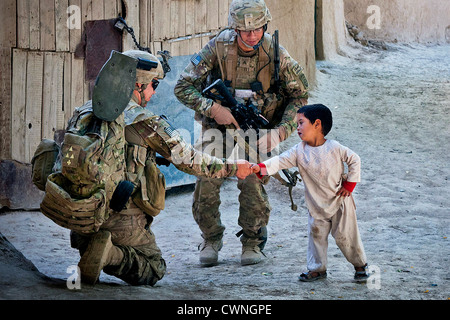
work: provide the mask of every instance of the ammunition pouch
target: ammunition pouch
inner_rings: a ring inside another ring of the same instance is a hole
[[[98,189],[90,198],[75,198],[68,193],[62,186],[72,184],[60,173],[54,173],[48,177],[45,189],[46,192],[40,207],[42,213],[60,226],[81,233],[93,233],[98,231],[103,223],[107,220],[106,193],[103,189]]]
[[[60,150],[60,148],[55,141],[47,139],[43,139],[38,146],[31,161],[32,165],[32,181],[40,191],[45,191],[45,186],[48,176],[51,174]]]
[[[136,206],[137,206],[147,214],[153,217],[157,216],[165,206],[165,192],[166,184],[164,175],[160,171],[156,164],[154,152],[143,147],[136,145],[128,144],[126,150],[126,156],[127,170],[126,175],[127,179],[138,186],[135,190],[132,196],[132,200]]]

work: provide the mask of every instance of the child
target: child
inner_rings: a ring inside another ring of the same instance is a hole
[[[305,198],[309,214],[308,224],[309,240],[307,254],[307,267],[309,271],[298,276],[300,281],[311,281],[326,278],[328,237],[330,231],[340,249],[348,261],[355,266],[355,281],[365,281],[368,277],[366,270],[367,265],[364,249],[360,237],[357,224],[355,204],[351,193],[360,179],[360,157],[348,148],[343,146],[336,141],[324,139],[332,128],[332,113],[325,105],[318,104],[305,106],[299,109],[297,116],[298,127],[297,131],[302,142],[278,156],[252,167],[254,173],[261,175],[274,175],[277,171],[297,166],[305,187]],[[344,161],[348,167],[348,174],[344,175]]]

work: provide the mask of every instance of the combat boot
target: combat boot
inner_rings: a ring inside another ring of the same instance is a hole
[[[110,265],[119,265],[123,259],[124,255],[121,249],[113,245],[111,238],[111,233],[108,231],[101,230],[91,238],[86,250],[82,256],[78,264],[81,274],[81,282],[94,285],[98,280],[101,272],[104,267]]]
[[[263,256],[262,250],[264,247],[267,240],[267,230],[265,227],[259,230],[259,237],[256,238],[247,236],[244,232],[241,237],[242,246],[241,265],[250,265],[259,263],[262,259],[262,254]]]
[[[221,249],[223,245],[223,243],[222,239],[216,240],[205,239],[199,247],[200,253],[200,264],[205,267],[216,265],[218,261],[218,253]]]
[[[241,259],[241,265],[247,265],[256,264],[262,261],[262,253],[260,247],[256,244],[257,245],[246,244],[248,245],[243,245]]]

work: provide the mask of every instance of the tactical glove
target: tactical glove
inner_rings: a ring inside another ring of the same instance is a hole
[[[217,103],[213,103],[213,104],[210,109],[210,117],[214,119],[219,125],[228,125],[232,124],[237,128],[235,129],[240,129],[240,128],[236,120],[233,116],[231,112],[228,108],[224,107]]]

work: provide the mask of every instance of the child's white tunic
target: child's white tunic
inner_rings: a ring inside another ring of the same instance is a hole
[[[312,147],[308,145],[303,141],[280,155],[263,162],[266,166],[268,175],[272,175],[280,170],[294,167],[298,167],[301,176],[305,187],[305,198],[308,209],[313,217],[319,219],[330,218],[337,212],[343,201],[353,201],[352,196],[348,197],[339,197],[335,195],[341,187],[343,179],[349,182],[360,182],[360,172],[361,166],[360,157],[350,149],[333,140],[327,140],[323,145],[316,147]],[[344,162],[348,167],[348,173],[345,177],[345,169]]]
[[[327,270],[327,258],[328,236],[330,232],[335,239],[337,244],[348,261],[356,267],[360,267],[366,265],[366,258],[363,245],[361,241],[357,224],[355,203],[352,194],[348,197],[340,197],[336,195],[344,180],[351,182],[359,182],[361,165],[359,156],[346,147],[333,140],[327,140],[322,146],[312,147],[302,142],[278,156],[263,162],[266,166],[268,176],[274,174],[279,170],[297,167],[304,183],[305,189],[305,198],[309,213],[308,226],[309,233],[307,259],[307,268],[311,271],[322,272]],[[348,167],[348,174],[345,174],[345,162]]]

